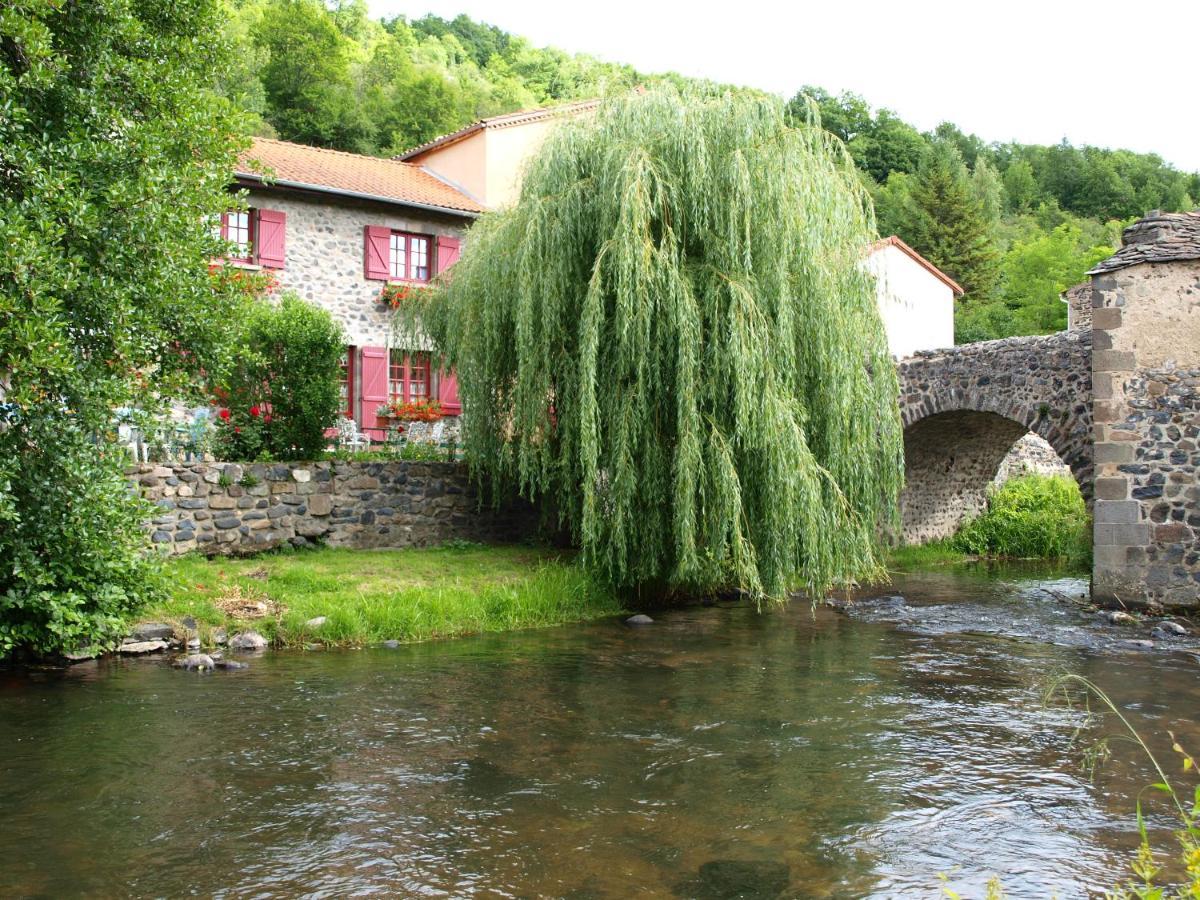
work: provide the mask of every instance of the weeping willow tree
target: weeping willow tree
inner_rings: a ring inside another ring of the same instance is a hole
[[[500,490],[513,488],[557,511],[590,565],[619,587],[688,591],[737,586],[761,597],[802,586],[815,598],[831,587],[878,573],[880,530],[894,521],[903,465],[896,378],[863,257],[875,234],[872,210],[848,155],[836,140],[811,124],[790,125],[780,104],[769,98],[733,94],[690,96],[661,91],[606,101],[594,116],[563,122],[526,170],[519,203],[479,220],[447,286],[399,327],[422,329],[458,371],[469,457],[484,480]]]

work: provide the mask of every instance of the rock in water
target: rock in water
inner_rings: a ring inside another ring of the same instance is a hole
[[[625,624],[632,626],[639,626],[653,624],[654,620],[646,614],[636,614],[626,619]]]
[[[167,649],[168,643],[164,640],[148,640],[144,641],[128,641],[120,646],[119,651],[121,654],[136,655],[158,652]]]
[[[1183,626],[1176,622],[1168,620],[1159,623],[1154,627],[1153,632],[1155,635],[1165,637],[1180,637],[1188,635],[1188,630]]]
[[[1104,613],[1105,617],[1110,624],[1117,625],[1124,625],[1133,624],[1135,621],[1134,617],[1128,613],[1118,610],[1115,610]]]
[[[216,664],[210,655],[196,653],[176,660],[173,664],[175,667],[189,670],[210,671],[214,669]]]
[[[261,635],[253,631],[246,631],[234,635],[228,640],[228,645],[231,650],[238,651],[260,651],[266,649],[268,645],[268,641]]]
[[[221,659],[214,660],[217,668],[228,670],[235,670],[248,669],[250,664],[238,661]]]
[[[388,649],[395,649],[400,648],[401,642],[397,640],[386,640],[382,642],[381,646]]]
[[[145,642],[158,640],[167,641],[173,636],[174,630],[172,625],[164,623],[141,623],[134,626],[129,637],[130,642]]]

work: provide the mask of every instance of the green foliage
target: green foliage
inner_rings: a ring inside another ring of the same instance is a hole
[[[1024,558],[1052,558],[1069,557],[1088,552],[1090,523],[1085,504],[1074,480],[1066,476],[1027,475],[1012,479],[990,494],[987,511],[965,524],[952,541],[957,549],[970,554]]]
[[[111,640],[118,617],[155,592],[142,555],[147,546],[138,511],[120,478],[123,455],[105,450],[114,408],[150,405],[152,392],[183,394],[226,341],[238,297],[234,290],[214,290],[207,273],[208,260],[222,253],[207,224],[229,204],[228,175],[236,156],[239,120],[208,85],[226,66],[219,0],[180,0],[169,5],[18,0],[0,6],[0,379],[3,383],[0,466],[0,656],[21,645],[45,652]]]
[[[916,215],[906,229],[913,237],[917,248],[961,285],[965,293],[960,302],[964,310],[987,303],[995,296],[999,280],[998,252],[984,205],[976,194],[975,187],[957,149],[950,143],[938,142],[929,149],[911,183],[911,199]]]
[[[226,409],[219,416],[214,452],[223,459],[256,460],[265,456],[276,459],[312,459],[320,457],[327,443],[326,430],[336,424],[341,407],[339,396],[340,363],[344,348],[343,331],[327,310],[305,302],[293,294],[285,294],[277,304],[259,299],[245,310],[236,348],[217,392]]]
[[[735,94],[681,95],[665,89],[607,100],[595,116],[563,123],[528,170],[518,204],[479,221],[449,284],[405,330],[424,326],[460,373],[468,458],[501,489],[515,483],[528,495],[550,501],[594,568],[617,585],[693,589],[732,584],[778,597],[793,577],[812,593],[878,571],[877,526],[893,519],[902,468],[895,376],[876,309],[874,285],[861,266],[861,252],[874,236],[868,201],[849,159],[825,133],[811,126],[788,127],[781,104],[768,98]]]
[[[0,659],[20,648],[48,654],[89,645],[107,649],[123,635],[124,618],[144,603],[162,596],[153,559],[146,555],[143,524],[153,509],[132,495],[121,471],[122,453],[116,448],[99,449],[80,423],[51,411],[27,408],[9,428],[0,431],[0,557]]]

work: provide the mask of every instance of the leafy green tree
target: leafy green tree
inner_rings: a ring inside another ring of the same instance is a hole
[[[1025,212],[1033,207],[1038,195],[1038,185],[1033,172],[1033,168],[1027,160],[1017,158],[1004,171],[1002,178],[1005,191],[1006,205],[1009,212],[1020,213]]]
[[[957,149],[952,143],[940,142],[932,145],[911,183],[910,196],[917,212],[909,233],[900,235],[958,282],[966,292],[960,304],[963,309],[986,304],[995,298],[999,279],[999,253],[982,204],[975,195],[970,178]]]
[[[741,94],[688,95],[659,90],[610,98],[594,116],[563,123],[530,167],[516,205],[479,221],[448,285],[416,321],[405,320],[404,338],[421,326],[457,369],[468,429],[467,450],[477,469],[501,490],[515,483],[529,496],[549,501],[594,568],[619,587],[695,591],[727,586],[778,597],[794,581],[816,596],[828,588],[878,571],[878,530],[894,520],[902,466],[895,375],[861,253],[875,233],[860,178],[831,137],[811,126],[788,127],[782,106],[771,98]]]
[[[122,617],[155,592],[141,525],[144,510],[122,482],[122,455],[111,445],[113,408],[144,403],[152,388],[165,394],[189,385],[224,345],[236,302],[233,292],[213,291],[206,264],[223,249],[211,233],[210,221],[231,203],[226,188],[236,155],[240,121],[210,87],[225,68],[223,21],[217,0],[179,0],[173,4],[63,3],[52,0],[18,0],[0,6],[0,294],[0,560],[0,656],[22,646],[45,652],[116,639]]]
[[[1004,303],[1012,313],[1013,334],[1033,334],[1048,333],[1065,328],[1067,323],[1066,306],[1059,298],[1067,289],[1085,280],[1085,273],[1096,263],[1116,252],[1113,246],[1085,244],[1082,230],[1077,226],[1065,223],[1048,233],[1015,244],[1004,256],[1002,266]]]
[[[268,119],[283,139],[362,152],[371,152],[376,146],[376,126],[370,111],[362,107],[351,72],[351,43],[339,30],[328,10],[319,0],[274,0],[265,7],[253,33],[255,44],[267,51],[268,60],[262,69],[261,78],[269,106]]]
[[[971,176],[973,193],[979,203],[990,231],[994,232],[999,224],[1006,205],[1005,188],[996,168],[982,156],[976,158]]]
[[[226,400],[216,443],[219,454],[226,459],[255,459],[262,456],[278,459],[316,459],[327,445],[326,430],[336,424],[341,406],[339,395],[340,365],[345,343],[343,332],[328,310],[309,304],[292,294],[285,294],[277,304],[259,299],[244,312],[236,341],[236,348],[218,394]]]

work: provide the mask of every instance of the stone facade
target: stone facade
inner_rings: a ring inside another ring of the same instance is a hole
[[[1013,478],[1031,474],[1047,476],[1071,476],[1071,470],[1059,457],[1055,450],[1043,438],[1031,432],[1026,434],[1016,442],[1002,462],[992,483],[998,487]]]
[[[1084,282],[1067,290],[1065,295],[1068,306],[1068,330],[1090,330],[1092,326],[1092,292],[1090,282]]]
[[[152,543],[171,556],[197,550],[205,554],[249,554],[288,544],[299,546],[314,544],[358,548],[429,546],[453,540],[520,540],[535,532],[532,509],[517,502],[498,512],[481,508],[462,464],[399,461],[395,462],[326,462],[282,464],[182,463],[137,466],[128,473],[142,495],[160,507],[150,524]]]
[[[378,301],[383,282],[364,277],[364,227],[371,224],[431,236],[431,255],[435,253],[436,236],[464,237],[468,219],[421,210],[343,198],[308,196],[296,192],[250,189],[248,202],[251,207],[277,210],[286,214],[286,262],[277,273],[281,289],[295,291],[300,297],[328,309],[344,327],[349,345],[387,346],[390,342],[391,311]]]
[[[1171,608],[1200,607],[1200,287],[1200,213],[1150,217],[1126,229],[1124,249],[1093,271],[1092,296],[1096,351],[1094,355],[1096,485],[1093,596],[1102,603],[1141,605],[1148,602]]]
[[[984,510],[987,489],[1016,443],[1030,431],[1044,439],[1077,479],[1084,494],[1090,497],[1092,471],[1091,332],[1066,332],[1054,335],[1005,339],[916,354],[898,363],[901,392],[901,410],[905,433],[906,487],[901,499],[903,535],[905,542],[922,542],[950,535],[967,518]]]

